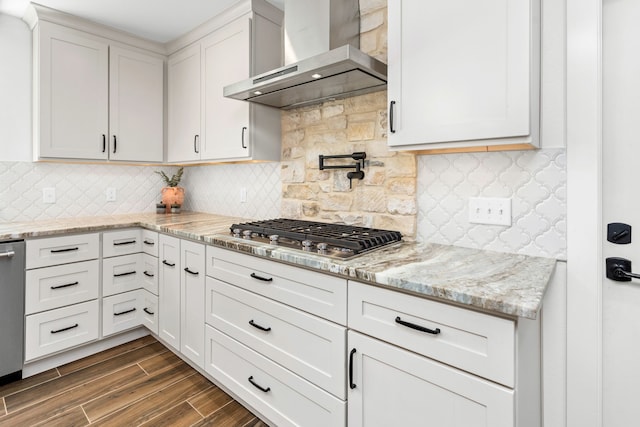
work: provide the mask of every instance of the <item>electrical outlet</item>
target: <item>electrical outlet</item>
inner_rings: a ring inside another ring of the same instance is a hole
[[[478,198],[469,198],[469,223],[496,225],[511,226],[512,222],[511,213],[511,198],[488,198],[478,197]]]
[[[110,187],[106,189],[106,201],[109,202],[115,202],[117,198],[116,188],[112,187]]]
[[[48,188],[43,188],[43,203],[50,204],[54,204],[56,201],[56,196],[55,187],[46,187]]]
[[[240,190],[240,202],[242,203],[246,203],[247,201],[247,189],[246,187],[242,187]]]

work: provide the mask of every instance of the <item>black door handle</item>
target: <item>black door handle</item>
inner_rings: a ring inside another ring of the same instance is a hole
[[[258,329],[266,332],[271,331],[271,327],[264,327],[255,323],[252,319],[251,321],[250,319],[249,324],[252,326]]]
[[[162,262],[163,264],[168,266],[171,267],[175,267],[175,263],[170,263],[166,260],[163,260]]]
[[[611,257],[606,259],[606,277],[610,279],[615,281],[626,282],[631,281],[632,278],[640,279],[640,274],[632,273],[632,265],[630,260],[622,258],[615,257]]]
[[[118,316],[133,312],[137,311],[136,310],[135,306],[134,308],[120,312],[116,313],[114,313],[113,312],[114,316]]]
[[[353,381],[353,366],[354,356],[356,352],[356,348],[353,348],[350,353],[349,360],[349,385],[350,389],[355,389],[356,385]]]
[[[114,242],[113,245],[116,246],[126,245],[135,244],[136,242],[136,240],[132,240],[130,241],[118,242]]]
[[[246,149],[248,147],[245,144],[245,132],[247,129],[247,127],[242,127],[241,140],[241,145],[243,149]]]
[[[194,151],[197,155],[199,153],[198,144],[199,135],[195,135],[194,138]]]
[[[54,286],[50,286],[50,289],[53,290],[60,289],[77,285],[80,283],[77,280],[76,282],[60,285]]]
[[[184,271],[190,274],[195,276],[199,275],[199,272],[197,272],[190,270],[187,266],[186,268],[185,266]]]
[[[270,391],[270,387],[267,387],[265,388],[259,385],[253,380],[253,376],[249,376],[248,380],[253,386],[266,393]]]
[[[136,273],[136,271],[129,271],[129,272],[114,274],[113,277],[120,277],[124,276],[135,275]]]
[[[391,133],[395,133],[396,131],[394,127],[394,107],[396,103],[396,101],[392,101],[390,102],[389,111],[389,128]]]
[[[51,253],[62,253],[67,252],[78,251],[79,249],[79,247],[73,247],[75,248],[58,249],[54,250],[50,250]]]
[[[113,153],[115,154],[117,150],[117,140],[116,135],[113,135],[114,146]]]
[[[154,274],[149,273],[148,271],[144,271],[143,274],[148,277],[154,277]]]
[[[56,330],[51,330],[50,332],[51,334],[55,334],[69,330],[73,329],[78,327],[79,325],[77,323],[71,326]]]
[[[267,278],[254,274],[256,273],[251,273],[250,276],[251,277],[258,280],[268,282],[272,282],[273,280],[273,278]]]
[[[106,149],[106,135],[104,134],[102,134],[102,153],[105,153]]]
[[[147,309],[146,307],[142,310],[146,313],[150,315],[154,315],[154,312],[149,311],[148,308]]]
[[[396,317],[395,322],[406,327],[423,332],[431,334],[436,335],[441,333],[441,330],[438,328],[434,329],[430,329],[425,327],[401,320],[400,316]]]

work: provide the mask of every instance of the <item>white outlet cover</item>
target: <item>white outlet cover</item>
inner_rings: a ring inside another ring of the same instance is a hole
[[[54,204],[56,201],[56,194],[55,187],[46,187],[48,188],[43,188],[43,203],[48,204]]]
[[[116,201],[117,197],[116,188],[112,187],[110,187],[106,189],[106,201],[108,202],[112,202]]]
[[[469,199],[469,223],[494,225],[511,226],[512,224],[511,209],[511,198],[492,198],[477,197]]]

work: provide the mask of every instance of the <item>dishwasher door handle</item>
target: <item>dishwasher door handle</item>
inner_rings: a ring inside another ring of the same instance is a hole
[[[9,251],[1,253],[0,254],[0,258],[11,258],[15,255],[15,251]]]

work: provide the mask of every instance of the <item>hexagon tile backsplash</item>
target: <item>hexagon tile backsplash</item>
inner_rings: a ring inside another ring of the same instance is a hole
[[[529,255],[552,257],[566,261],[566,149],[558,148],[533,151],[520,151],[485,153],[473,153],[427,156],[418,156],[418,240]],[[470,197],[503,197],[512,199],[512,227],[503,226],[472,224],[468,222],[468,201]]]

